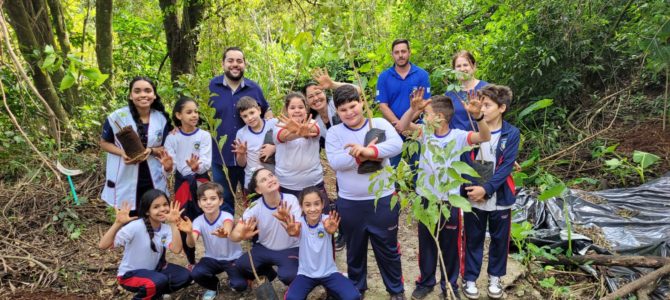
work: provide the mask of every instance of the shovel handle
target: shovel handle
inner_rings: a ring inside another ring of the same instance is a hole
[[[76,205],[80,205],[80,203],[78,197],[76,193],[75,187],[71,178],[71,176],[67,175],[67,177],[71,190],[72,195],[75,203]]]

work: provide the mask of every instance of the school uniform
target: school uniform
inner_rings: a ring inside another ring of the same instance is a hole
[[[227,238],[220,238],[211,234],[217,229],[221,227],[227,222],[233,222],[233,216],[224,211],[220,211],[216,219],[211,222],[206,218],[204,214],[200,216],[193,221],[193,232],[197,233],[203,240],[205,251],[204,255],[194,267],[192,271],[192,276],[195,282],[207,289],[216,291],[218,286],[219,281],[216,275],[222,272],[226,272],[228,276],[230,287],[237,291],[244,291],[247,287],[247,281],[240,273],[234,262],[242,255],[242,250],[240,244],[231,241]]]
[[[299,138],[289,141],[284,141],[280,139],[280,134],[286,129],[276,126],[273,132],[273,137],[276,147],[275,159],[276,157],[275,173],[281,185],[282,192],[290,193],[297,197],[304,188],[312,186],[316,186],[324,190],[323,179],[323,170],[320,159],[319,137],[307,138]],[[311,124],[317,124],[312,119]],[[320,127],[315,125],[319,131],[320,135]]]
[[[297,220],[301,225],[299,240],[299,263],[298,274],[296,278],[287,289],[284,299],[290,300],[292,299],[299,300],[306,299],[310,292],[318,285],[323,285],[329,292],[332,296],[336,296],[340,299],[360,299],[360,293],[354,286],[351,281],[339,272],[335,263],[332,242],[332,235],[327,232],[323,224],[328,215],[322,215],[319,221],[313,226],[308,224],[304,216]]]
[[[247,143],[246,162],[244,169],[245,176],[244,179],[244,188],[247,189],[252,175],[254,171],[260,168],[267,168],[267,164],[262,163],[260,157],[260,152],[264,143],[265,137],[268,131],[273,130],[278,121],[279,120],[273,118],[269,120],[262,120],[263,126],[260,131],[256,132],[247,125],[238,130],[236,136],[241,141]]]
[[[155,188],[169,194],[167,190],[167,177],[159,160],[151,154],[146,161],[135,164],[125,164],[123,157],[107,152],[106,167],[106,181],[101,196],[104,201],[111,206],[119,208],[123,202],[128,202],[131,210],[135,210],[138,202],[145,191]],[[132,116],[129,107],[125,106],[112,112],[107,118],[103,127],[102,140],[115,144],[118,148],[123,148],[115,135],[122,127],[131,126],[138,134],[145,147],[159,147],[163,145],[164,138],[169,130],[168,121],[162,113],[152,109],[150,112],[149,123],[142,126],[145,130],[138,132],[138,126]]]
[[[512,214],[511,208],[515,202],[516,191],[512,177],[513,166],[517,156],[520,138],[519,130],[505,121],[503,121],[502,129],[491,132],[491,141],[482,144],[479,148],[462,155],[461,159],[470,164],[476,160],[482,159],[494,162],[494,172],[492,178],[482,185],[486,193],[486,202],[482,203],[471,202],[473,212],[464,214],[465,236],[465,264],[464,281],[476,281],[480,273],[483,257],[484,240],[487,226],[491,237],[489,252],[488,274],[500,277],[506,275],[507,255],[508,257]],[[461,194],[467,198],[467,192],[462,187]],[[468,176],[463,177],[467,179],[474,180]]]
[[[459,208],[451,206],[450,211],[450,218],[446,219],[441,215],[439,231],[439,243],[449,282],[454,290],[458,289],[457,281],[460,268],[460,259],[459,250],[461,246],[460,234],[461,230],[461,212]],[[417,187],[417,192],[422,198],[423,205],[427,206],[427,197],[434,195],[437,199],[447,202],[443,205],[449,205],[448,201],[449,195],[460,195],[460,185],[444,192],[439,190],[438,186],[449,179],[440,177],[440,173],[446,174],[446,169],[450,167],[452,163],[460,160],[459,155],[440,163],[435,159],[432,152],[426,149],[419,162],[420,178],[423,178],[423,185]],[[420,276],[416,281],[416,285],[431,288],[437,283],[435,273],[439,259],[436,245],[431,232],[423,223],[418,223],[419,261]],[[423,133],[422,144],[427,145],[434,145],[439,149],[447,149],[449,144],[453,143],[452,153],[472,144],[470,138],[473,133],[457,129],[451,129],[444,135],[439,135],[435,133],[429,133],[425,131],[425,126],[422,126]],[[441,277],[440,285],[443,291],[446,291],[446,284],[445,275],[440,269]],[[430,176],[434,177],[435,186],[431,185]]]
[[[369,174],[357,174],[359,162],[347,153],[346,144],[353,143],[364,145],[369,120],[366,120],[364,125],[358,129],[349,128],[344,123],[330,127],[326,140],[326,152],[329,163],[336,173],[339,188],[336,206],[341,218],[340,228],[343,232],[347,247],[347,257],[348,275],[359,291],[365,291],[367,287],[367,260],[368,240],[370,240],[381,275],[388,292],[392,294],[398,294],[404,291],[401,266],[399,246],[397,238],[399,211],[399,204],[391,209],[390,201],[395,189],[391,186],[379,191],[380,197],[375,206],[375,193],[369,193],[368,189],[371,183]],[[389,166],[389,158],[399,154],[402,147],[402,140],[390,123],[382,118],[373,118],[373,127],[385,130],[386,140],[374,146],[378,158],[383,158],[382,165]],[[383,173],[376,178],[387,181],[388,175]]]
[[[168,135],[165,141],[165,149],[169,155],[173,158],[175,178],[174,188],[175,190],[175,201],[180,202],[180,208],[185,209],[181,216],[187,216],[192,220],[198,217],[202,212],[197,203],[197,188],[199,184],[210,181],[207,173],[211,166],[211,156],[212,146],[210,132],[197,128],[192,133],[185,133],[179,128],[176,133]],[[195,248],[188,247],[186,244],[186,233],[180,232],[182,240],[183,249],[187,257],[189,264],[195,264]],[[197,156],[200,163],[199,168],[194,172],[186,162],[193,155]]]
[[[289,236],[279,221],[273,215],[276,211],[278,207],[270,207],[265,201],[263,196],[250,204],[243,214],[243,221],[253,217],[257,219],[258,239],[253,245],[251,251],[254,265],[258,274],[266,276],[271,282],[277,275],[284,284],[289,285],[296,276],[298,268],[299,242],[297,238]],[[291,194],[281,193],[281,202],[286,202],[291,208],[290,213],[298,220],[302,214],[298,199]],[[243,276],[250,279],[254,278],[249,257],[245,252],[238,260],[236,264]],[[277,266],[277,272],[274,271],[273,266]]]
[[[120,285],[127,290],[136,293],[133,299],[152,299],[158,296],[174,292],[189,285],[192,278],[186,268],[172,264],[160,263],[165,252],[171,243],[172,237],[170,225],[162,224],[158,229],[154,228],[154,236],[151,240],[143,219],[138,219],[128,223],[117,232],[114,241],[114,247],[124,247],[123,257],[117,273],[117,279]],[[152,240],[157,251],[153,251],[150,246]]]

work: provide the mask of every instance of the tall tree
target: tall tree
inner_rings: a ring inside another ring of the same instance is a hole
[[[113,99],[112,77],[113,75],[113,57],[112,51],[113,47],[112,24],[112,8],[113,0],[96,0],[96,17],[95,21],[96,29],[96,53],[98,65],[99,68],[102,73],[109,74],[109,78],[105,81],[104,86],[108,93],[110,93]]]
[[[199,26],[203,18],[205,8],[206,0],[188,0],[184,1],[172,0],[160,0],[159,3],[163,16],[163,25],[165,30],[169,57],[171,62],[171,79],[174,83],[181,74],[193,74],[195,70],[196,55],[198,50],[198,46]],[[178,2],[183,2],[181,18],[181,24],[179,23],[178,8]]]
[[[48,45],[58,49],[54,42],[54,37],[45,1],[16,0],[3,2],[3,9],[8,17],[8,21],[12,26],[18,39],[19,47],[24,58],[29,65],[32,72],[35,85],[54,113],[65,129],[69,121],[69,117],[62,104],[54,84],[54,80],[51,75],[40,68],[40,58],[32,54],[34,50],[43,50]],[[60,79],[63,73],[61,69]]]

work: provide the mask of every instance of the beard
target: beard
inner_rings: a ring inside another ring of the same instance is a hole
[[[228,70],[229,71],[225,71],[224,73],[227,78],[234,81],[238,81],[243,78],[244,74],[244,70],[239,70],[239,75],[235,76]]]
[[[410,60],[405,60],[403,64],[402,62],[402,64],[396,61],[395,63],[396,65],[397,66],[401,68],[403,68],[408,65],[409,61]]]

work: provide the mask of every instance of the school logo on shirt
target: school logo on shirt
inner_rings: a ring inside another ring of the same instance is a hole
[[[500,149],[503,150],[504,150],[506,146],[507,138],[504,138],[500,140]]]
[[[199,150],[201,143],[202,142],[199,141],[195,142],[193,146],[194,146],[194,150]]]
[[[317,236],[320,238],[324,238],[325,234],[325,232],[321,229],[319,229],[317,233]]]
[[[163,134],[162,136],[163,130],[160,130],[160,129],[155,131],[155,135],[156,137],[157,143],[161,143],[162,142]]]

